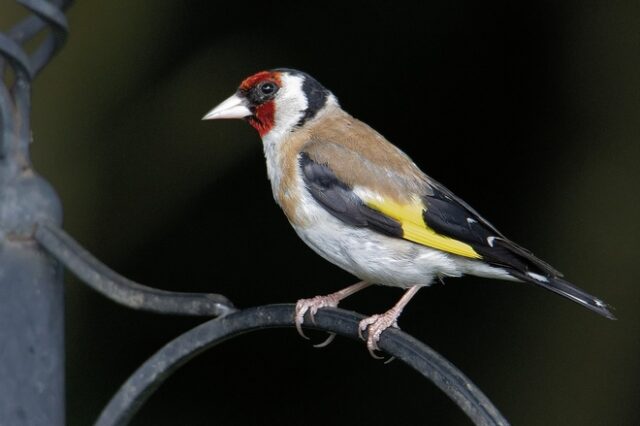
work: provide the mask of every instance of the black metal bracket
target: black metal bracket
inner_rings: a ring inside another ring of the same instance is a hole
[[[214,317],[228,314],[236,310],[232,303],[224,296],[217,294],[174,292],[161,290],[139,284],[120,275],[99,261],[60,228],[54,224],[47,222],[42,222],[38,227],[34,235],[36,240],[54,257],[83,282],[104,296],[121,305],[134,309],[164,314]]]
[[[140,407],[163,382],[182,365],[211,347],[245,333],[271,328],[294,327],[294,305],[270,305],[244,309],[224,317],[208,321],[188,331],[170,342],[150,358],[125,382],[100,415],[95,426],[111,426],[127,424]],[[445,359],[426,345],[398,329],[389,329],[383,333],[379,344],[381,349],[405,363],[430,380],[457,404],[476,425],[508,425],[507,421],[484,394],[461,372]],[[315,315],[315,322],[307,321],[306,327],[333,333],[358,340],[358,323],[365,317],[356,313],[339,309],[322,309]]]

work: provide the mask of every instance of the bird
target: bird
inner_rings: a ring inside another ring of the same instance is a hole
[[[243,119],[256,129],[262,141],[268,177],[275,201],[280,206],[297,235],[317,254],[359,278],[360,282],[330,294],[299,300],[296,304],[294,321],[299,333],[305,338],[302,327],[307,312],[312,321],[319,309],[333,307],[347,297],[373,284],[399,287],[405,291],[397,303],[384,313],[370,316],[359,323],[358,330],[372,356],[380,350],[378,344],[382,333],[390,327],[398,327],[397,321],[404,308],[420,289],[445,278],[467,275],[529,283],[565,297],[609,319],[616,319],[606,303],[565,280],[560,272],[505,236],[464,201],[420,169],[411,158],[375,130],[342,109],[335,95],[306,72],[288,68],[277,68],[258,72],[244,79],[234,94],[207,113],[202,119]]]

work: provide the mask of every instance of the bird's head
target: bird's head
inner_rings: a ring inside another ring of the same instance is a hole
[[[275,69],[267,71],[261,71],[243,80],[235,94],[218,105],[204,116],[202,120],[239,118],[246,119],[259,133],[262,138],[271,133],[287,133],[302,126],[308,121],[313,118],[328,104],[337,104],[335,97],[318,82],[314,78],[303,72],[290,69]]]

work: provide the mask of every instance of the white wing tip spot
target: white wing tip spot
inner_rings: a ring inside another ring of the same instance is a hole
[[[547,278],[542,275],[532,272],[527,272],[526,274],[530,277],[538,281],[547,283],[548,282],[549,282]]]

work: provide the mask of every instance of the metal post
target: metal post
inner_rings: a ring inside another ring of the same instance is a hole
[[[0,425],[43,425],[62,426],[64,422],[64,354],[63,289],[60,268],[31,240],[20,235],[8,233],[3,219],[0,240],[0,396]],[[0,195],[1,210],[6,213],[5,197]],[[3,182],[1,190],[3,194],[10,189]],[[38,191],[40,185],[34,184],[34,189]]]
[[[65,420],[64,359],[64,311],[61,267],[35,240],[36,225],[43,221],[61,223],[61,209],[59,201],[51,186],[35,173],[29,161],[31,80],[45,65],[64,41],[66,22],[62,13],[58,8],[64,1],[17,0],[33,13],[5,34],[0,34],[0,425],[41,425],[62,426]],[[26,55],[21,45],[47,27],[51,27],[52,31],[31,55]],[[13,77],[5,73],[10,66]]]

